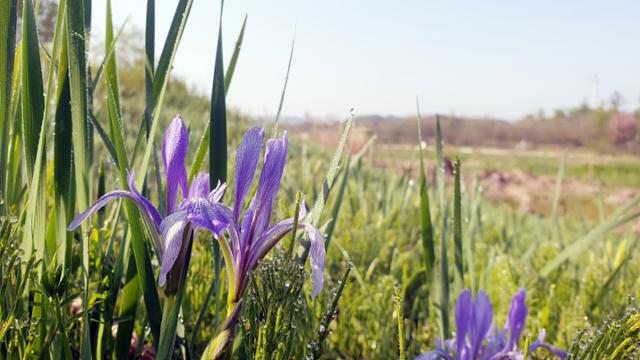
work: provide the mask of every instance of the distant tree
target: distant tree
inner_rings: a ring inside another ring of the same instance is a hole
[[[610,141],[613,145],[620,146],[631,142],[635,140],[637,135],[637,120],[633,113],[615,112],[609,120],[608,127],[608,136]]]
[[[621,93],[616,90],[611,94],[610,99],[610,104],[612,109],[616,110],[620,109],[620,108],[625,102],[625,100]]]

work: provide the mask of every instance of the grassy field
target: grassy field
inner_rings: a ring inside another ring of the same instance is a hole
[[[601,191],[636,188],[635,159],[576,154],[563,155],[499,150],[470,151],[443,146],[438,132],[433,148],[369,148],[352,156],[348,142],[353,116],[345,121],[336,137],[339,145],[328,150],[292,132],[287,138],[275,123],[253,130],[251,120],[226,110],[225,101],[242,43],[243,27],[226,68],[222,62],[222,34],[219,38],[210,102],[183,93],[180,102],[168,100],[172,65],[193,2],[180,0],[169,32],[158,57],[151,42],[145,43],[146,72],[135,99],[123,99],[109,1],[105,23],[105,58],[98,66],[88,64],[85,39],[87,27],[82,0],[60,1],[52,43],[40,44],[33,1],[12,1],[0,2],[0,45],[0,81],[1,190],[0,213],[0,359],[134,358],[147,359],[321,359],[408,359],[437,348],[439,341],[461,335],[458,349],[441,349],[457,360],[471,343],[501,358],[557,358],[539,345],[540,341],[568,351],[567,359],[637,359],[640,351],[640,250],[634,226],[640,197],[632,194],[594,216],[576,216],[565,210],[579,206],[556,184],[573,181],[604,183]],[[479,173],[499,169],[498,184],[523,180],[542,186],[549,211],[519,211],[509,200],[489,199],[489,187],[473,181]],[[462,161],[449,176],[445,159],[459,154]],[[152,5],[147,9],[147,34],[153,35],[155,13]],[[185,117],[164,114],[179,104]],[[466,306],[464,293],[475,297],[471,310]],[[18,14],[21,18],[20,37],[15,36]],[[517,168],[532,174],[517,179]],[[197,115],[205,105],[209,116]],[[485,293],[493,305],[481,302]]]
[[[488,198],[496,203],[506,203],[531,213],[547,216],[551,214],[554,197],[558,187],[558,176],[560,176],[559,201],[558,213],[580,220],[598,221],[637,194],[637,187],[640,182],[640,177],[636,170],[640,164],[640,160],[636,156],[623,154],[600,154],[584,149],[551,149],[542,150],[456,147],[451,146],[445,150],[445,156],[451,159],[460,158],[464,171],[464,179],[469,187],[473,187],[477,182],[486,188]],[[417,165],[414,160],[417,146],[380,144],[376,146],[370,161],[377,166],[393,171],[409,173],[416,177]],[[426,148],[427,166],[432,169],[435,165],[435,150],[431,146]]]

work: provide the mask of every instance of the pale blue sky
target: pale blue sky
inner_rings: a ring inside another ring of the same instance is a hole
[[[534,0],[524,1],[477,1],[287,0],[226,0],[223,22],[224,50],[228,62],[244,13],[249,15],[243,48],[227,102],[253,115],[275,114],[286,70],[291,39],[296,28],[296,45],[289,85],[283,111],[286,115],[346,116],[352,106],[360,114],[409,115],[414,113],[415,96],[419,95],[423,113],[453,113],[460,115],[494,116],[513,119],[540,109],[568,108],[597,95],[604,101],[615,89],[622,93],[628,107],[637,107],[640,93],[640,1],[591,0],[573,1]],[[174,73],[186,79],[203,92],[210,93],[219,10],[219,1],[195,0],[175,63]],[[113,0],[113,10],[117,25],[130,16],[130,23],[142,29],[144,24],[145,0]],[[169,26],[176,1],[157,0],[157,41],[159,50]],[[104,3],[94,0],[93,26],[103,35]],[[594,92],[595,76],[599,85]]]

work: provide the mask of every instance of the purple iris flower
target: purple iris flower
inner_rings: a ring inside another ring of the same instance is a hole
[[[271,225],[271,214],[283,174],[289,142],[285,133],[281,138],[270,139],[267,144],[264,160],[255,195],[245,210],[245,199],[249,191],[256,170],[264,139],[264,128],[255,127],[246,132],[238,150],[235,169],[235,190],[234,205],[224,234],[219,235],[223,240],[219,242],[228,248],[222,249],[231,255],[224,260],[233,268],[236,300],[240,298],[248,282],[250,271],[254,269],[259,261],[286,235],[294,229],[294,218],[290,218]],[[310,240],[310,261],[312,273],[312,296],[316,297],[324,286],[324,266],[325,252],[323,236],[316,227],[303,221],[306,214],[306,206],[302,203],[297,227],[306,231]]]
[[[445,346],[438,340],[436,350],[421,354],[416,360],[434,360],[438,359],[455,360],[517,360],[524,359],[524,352],[517,349],[525,325],[528,312],[525,302],[526,294],[524,289],[519,289],[512,299],[509,315],[504,327],[500,330],[493,325],[493,307],[486,293],[482,289],[474,300],[469,290],[464,290],[459,296],[456,302],[455,308],[456,338],[445,341]],[[541,331],[538,339],[529,346],[528,353],[532,352],[539,347],[545,348],[562,359],[566,358],[566,353],[544,342],[545,331]]]
[[[129,199],[138,206],[153,239],[155,248],[161,263],[158,285],[164,286],[182,248],[185,231],[203,229],[211,232],[221,245],[228,269],[230,283],[236,298],[240,298],[247,283],[249,273],[277,242],[293,229],[293,219],[288,219],[270,226],[271,214],[284,169],[288,143],[286,133],[281,139],[269,139],[258,187],[255,196],[247,209],[243,212],[244,200],[249,190],[259,159],[264,140],[264,129],[255,127],[245,134],[237,156],[235,177],[236,187],[234,208],[219,203],[226,189],[226,184],[219,184],[210,192],[209,176],[205,173],[199,173],[189,186],[185,164],[188,147],[189,135],[182,118],[178,115],[171,123],[165,133],[162,149],[163,164],[166,172],[166,216],[162,216],[156,207],[135,188],[133,172],[128,177],[130,191],[116,190],[103,195],[88,209],[76,217],[68,227],[69,232],[76,229],[82,222],[112,200],[119,198]],[[311,263],[314,298],[323,287],[325,250],[321,232],[311,225],[299,221],[298,227],[307,230],[311,243]],[[303,205],[299,218],[303,220],[305,209]],[[182,201],[178,203],[180,191]]]

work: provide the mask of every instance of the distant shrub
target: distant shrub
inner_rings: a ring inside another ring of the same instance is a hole
[[[636,139],[637,133],[637,120],[633,113],[615,112],[610,118],[608,122],[608,137],[611,144],[619,146],[632,142]]]

